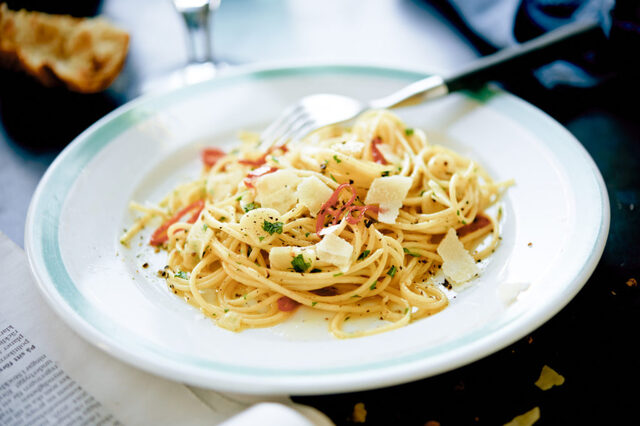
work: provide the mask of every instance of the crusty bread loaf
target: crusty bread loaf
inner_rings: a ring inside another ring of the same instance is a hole
[[[4,4],[0,4],[0,66],[25,71],[47,86],[64,85],[71,90],[84,93],[92,93],[104,90],[112,83],[123,67],[128,49],[129,35],[124,31],[99,18],[76,18],[64,15],[52,15],[40,12],[12,11]]]

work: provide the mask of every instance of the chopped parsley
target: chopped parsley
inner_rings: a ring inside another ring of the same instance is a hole
[[[341,272],[339,273],[333,274],[334,277],[337,277],[343,275],[343,273]]]
[[[330,175],[331,179],[335,182],[337,182],[336,178],[331,174]]]
[[[312,307],[316,305],[318,302],[317,301],[313,301],[311,305]]]
[[[333,159],[338,163],[340,163],[343,161],[341,160],[336,156],[338,155],[333,155]]]
[[[306,270],[310,268],[311,264],[312,263],[307,263],[304,259],[302,254],[298,254],[291,262],[291,264],[294,270],[301,273],[306,271]]]
[[[364,250],[360,255],[357,260],[362,260],[366,258],[370,253],[372,251],[368,250]]]
[[[419,257],[422,256],[418,253],[412,252],[407,248],[403,248],[404,253],[409,255],[413,257]]]
[[[414,129],[412,128],[406,128],[405,131],[405,135],[410,136],[414,134]]]
[[[306,232],[305,235],[305,237],[308,237],[310,234],[310,232]]]
[[[266,237],[262,236],[257,237],[259,238],[259,241],[265,240],[263,239]]]
[[[227,218],[225,216],[221,216],[219,220],[221,222],[227,221],[226,220]]]
[[[268,220],[264,220],[264,222],[262,228],[271,235],[275,233],[282,234],[283,232],[283,223],[281,222],[277,222],[277,221],[272,223],[267,221]]]
[[[255,202],[253,202],[246,204],[243,208],[245,212],[248,212],[257,208],[259,208],[258,207]]]
[[[208,225],[206,224],[207,223],[203,224],[203,229],[205,232],[208,228]]]
[[[243,197],[242,195],[238,197],[237,196],[236,201],[240,201]]]
[[[393,278],[395,275],[397,270],[395,265],[392,265],[392,266],[387,273],[387,275],[391,276]]]
[[[376,284],[378,283],[374,282],[369,288],[371,290],[375,290],[376,288]]]
[[[381,174],[382,177],[386,177],[389,176],[390,172],[391,171],[383,171]]]
[[[174,274],[174,277],[176,277],[184,279],[188,279],[188,278],[187,274],[183,271],[179,270],[178,272]]]

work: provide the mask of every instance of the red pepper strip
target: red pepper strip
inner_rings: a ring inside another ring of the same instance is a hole
[[[377,213],[381,210],[377,206],[369,205],[364,205],[362,206],[351,206],[346,217],[347,222],[351,224],[357,224],[361,220],[362,220],[366,211],[370,210]],[[353,211],[357,211],[361,213],[357,217],[353,216]]]
[[[491,224],[490,220],[486,217],[482,215],[477,215],[473,222],[462,227],[458,228],[457,233],[458,237],[461,237],[477,230],[485,227]]]
[[[347,204],[352,203],[355,198],[355,192],[350,184],[345,183],[338,186],[338,187],[332,194],[329,198],[321,207],[318,214],[316,224],[316,233],[320,234],[319,233],[323,227],[327,214],[334,216],[334,222],[337,217],[340,212],[344,209],[334,209],[333,206],[338,202],[339,195],[343,188],[348,187],[351,189],[353,195],[350,200]]]
[[[194,210],[194,212],[187,221],[189,223],[194,223],[197,219],[204,207],[204,200],[198,200],[182,209],[155,230],[151,237],[149,244],[154,246],[158,246],[168,240],[167,229],[172,225],[177,222],[186,214]]]
[[[238,160],[239,163],[256,167],[258,167],[266,163],[266,157],[276,150],[281,149],[285,154],[288,150],[285,144],[278,146],[273,146],[270,148],[262,155],[255,160],[242,159]]]
[[[276,171],[280,169],[264,165],[250,172],[249,172],[247,176],[244,180],[245,185],[249,188],[254,188],[253,184],[257,178]]]
[[[355,191],[351,184],[346,183],[338,186],[338,187],[329,198],[321,207],[319,211],[316,223],[316,233],[319,234],[323,227],[327,215],[329,214],[333,216],[332,225],[336,225],[344,214],[349,224],[356,224],[364,218],[364,213],[368,210],[379,211],[378,207],[370,205],[357,206],[353,204],[357,196]],[[339,195],[342,189],[347,187],[351,190],[352,194],[351,198],[342,206],[338,208],[332,207],[338,203]],[[361,212],[357,217],[353,216],[354,211]]]
[[[202,160],[205,165],[210,167],[215,165],[218,161],[226,155],[226,153],[218,148],[207,148],[202,150],[201,154]]]
[[[388,165],[389,163],[386,159],[382,153],[378,148],[377,145],[382,143],[382,139],[379,137],[377,137],[373,139],[371,143],[372,155],[374,162],[384,165]]]
[[[283,296],[277,300],[278,308],[280,311],[287,312],[293,311],[300,303],[286,296]]]

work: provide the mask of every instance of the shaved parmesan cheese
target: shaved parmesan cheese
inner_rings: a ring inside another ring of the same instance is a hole
[[[544,365],[541,371],[540,375],[538,379],[535,383],[536,386],[545,391],[550,389],[554,386],[560,386],[564,384],[565,378],[547,365]]]
[[[260,243],[262,239],[263,239],[271,235],[264,229],[264,222],[266,221],[272,224],[280,221],[278,211],[270,208],[257,208],[246,213],[241,217],[239,222],[242,234],[244,234],[256,243]]]
[[[331,150],[332,149],[340,153],[352,156],[358,158],[360,158],[364,149],[365,144],[362,142],[354,140],[350,140],[341,143],[337,143],[331,146]]]
[[[213,230],[206,225],[200,218],[193,225],[189,231],[186,242],[186,250],[189,254],[193,253],[198,259],[202,258],[204,252],[207,244],[213,236]]]
[[[335,224],[337,225],[332,225],[322,229],[320,231],[318,234],[321,236],[324,236],[332,233],[342,226],[341,224]]]
[[[461,284],[473,278],[479,271],[475,261],[465,248],[458,238],[455,230],[451,227],[445,237],[440,243],[437,249],[438,254],[442,257],[443,261],[442,269],[447,279],[456,284]]]
[[[286,247],[272,247],[269,252],[269,260],[271,268],[281,270],[289,270],[294,269],[292,263],[293,259],[301,254],[305,264],[308,265],[305,272],[313,268],[316,258],[316,252],[315,247],[294,247],[288,246]]]
[[[509,422],[503,426],[531,426],[537,422],[540,418],[540,409],[536,406],[531,410],[521,415],[515,417]]]
[[[315,176],[312,176],[303,178],[297,189],[297,197],[300,203],[306,206],[309,210],[312,216],[316,216],[321,207],[329,198],[333,192],[328,186]]]
[[[244,176],[243,172],[240,170],[236,170],[225,173],[215,172],[212,170],[207,178],[206,187],[207,194],[212,196],[213,201],[217,201],[222,200],[232,195]]]
[[[520,293],[525,290],[529,287],[529,283],[513,282],[503,282],[498,286],[497,291],[498,295],[503,302],[508,305],[514,302],[517,298]]]
[[[396,164],[400,162],[401,160],[398,156],[393,153],[393,151],[389,145],[384,143],[381,143],[376,145],[377,148],[383,156],[386,161],[391,164]]]
[[[256,192],[256,201],[260,203],[262,207],[270,208],[274,209],[283,214],[292,208],[297,203],[298,199],[296,193],[296,189],[301,180],[292,170],[279,170],[273,173],[267,174],[257,179],[255,184]]]
[[[217,324],[222,327],[231,331],[235,331],[236,332],[241,330],[241,318],[236,312],[230,311],[226,313],[225,312],[224,316],[218,319]]]
[[[378,221],[384,223],[392,224],[395,223],[397,218],[399,214],[399,211],[402,206],[402,202],[392,203],[380,203],[380,210],[378,214]]]
[[[316,244],[316,250],[317,256],[320,261],[329,263],[338,266],[343,271],[347,271],[350,265],[351,256],[353,252],[353,246],[343,239],[332,233],[324,237],[321,242]]]
[[[379,204],[380,210],[378,216],[378,220],[383,223],[394,223],[398,215],[404,201],[412,184],[412,178],[401,176],[389,176],[374,179],[368,192],[365,199],[365,204]]]

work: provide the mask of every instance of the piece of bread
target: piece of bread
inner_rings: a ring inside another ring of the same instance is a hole
[[[6,68],[23,70],[47,86],[63,85],[71,90],[83,93],[92,93],[104,90],[112,83],[123,67],[127,53],[129,41],[128,33],[99,18],[79,18],[63,15],[53,15],[39,12],[11,11],[3,2],[0,6],[0,65]]]

